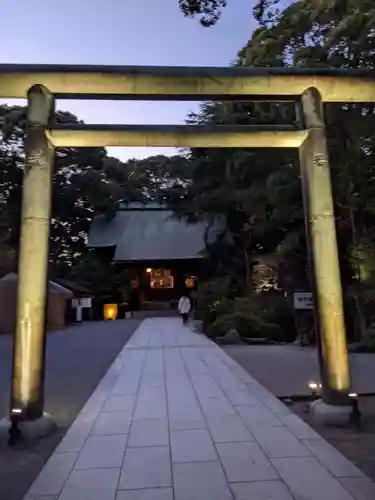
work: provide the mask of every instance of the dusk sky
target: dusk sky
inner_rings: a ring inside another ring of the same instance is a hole
[[[247,41],[256,25],[251,13],[254,0],[230,0],[218,24],[210,28],[203,28],[197,19],[185,18],[179,10],[177,0],[0,0],[2,16],[2,39],[0,55],[0,63],[106,64],[111,65],[217,66],[227,66],[235,57],[237,52]],[[161,102],[58,101],[58,108],[70,111],[88,123],[143,124],[182,124],[189,110],[198,110],[198,103]],[[172,149],[154,148],[113,148],[110,153],[123,159],[131,157],[145,157],[158,153],[171,154]]]

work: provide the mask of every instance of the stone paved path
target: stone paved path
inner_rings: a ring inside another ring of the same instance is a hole
[[[25,500],[306,500],[371,500],[375,498],[375,487],[371,481],[247,373],[221,349],[207,339],[181,326],[176,318],[144,320],[105,376],[31,488]]]

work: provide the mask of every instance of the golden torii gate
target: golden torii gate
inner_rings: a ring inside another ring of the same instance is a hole
[[[11,405],[11,416],[17,414],[20,421],[40,421],[44,416],[45,313],[52,174],[55,147],[151,146],[162,147],[299,148],[306,229],[312,271],[320,360],[324,404],[331,408],[349,409],[350,377],[330,176],[323,109],[323,102],[375,102],[375,75],[368,71],[310,68],[246,68],[134,67],[35,65],[1,65],[0,70],[0,98],[28,98],[26,153],[23,189],[16,333],[15,331]],[[295,101],[300,104],[302,112],[302,127],[284,126],[168,126],[58,125],[53,123],[54,98],[78,99],[147,100]]]

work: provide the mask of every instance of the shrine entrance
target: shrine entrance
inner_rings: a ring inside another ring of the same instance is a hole
[[[215,148],[295,148],[299,149],[307,239],[309,249],[316,321],[319,343],[323,402],[332,405],[349,406],[350,379],[330,175],[326,141],[323,104],[327,102],[375,102],[374,76],[372,72],[321,68],[258,68],[238,67],[216,68],[188,68],[73,66],[33,66],[1,65],[0,70],[0,98],[28,98],[27,133],[21,226],[17,318],[14,353],[11,414],[22,420],[35,420],[43,417],[44,399],[43,393],[46,289],[51,196],[51,184],[55,148],[80,147],[133,146]],[[298,123],[285,126],[213,126],[67,125],[54,123],[54,99],[103,99],[252,101],[294,101],[297,109]],[[168,290],[172,283],[170,275],[155,272],[150,283]]]

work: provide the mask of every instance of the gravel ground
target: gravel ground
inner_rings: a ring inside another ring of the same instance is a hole
[[[116,357],[140,323],[140,321],[131,319],[112,322],[89,322],[79,326],[74,326],[58,332],[49,332],[46,352],[47,360],[46,367],[45,410],[54,416],[59,426],[58,431],[53,435],[41,440],[34,444],[24,445],[16,450],[9,450],[4,442],[0,442],[0,500],[21,500],[59,442]],[[0,336],[0,415],[5,416],[8,410],[12,351],[12,336]]]
[[[296,345],[261,345],[255,346],[241,345],[224,347],[225,351],[255,378],[278,397],[286,397],[302,395],[306,395],[310,393],[308,385],[309,381],[319,379],[319,372],[315,348],[295,346]],[[355,353],[349,353],[353,385],[352,390],[359,393],[375,393],[375,354]]]

